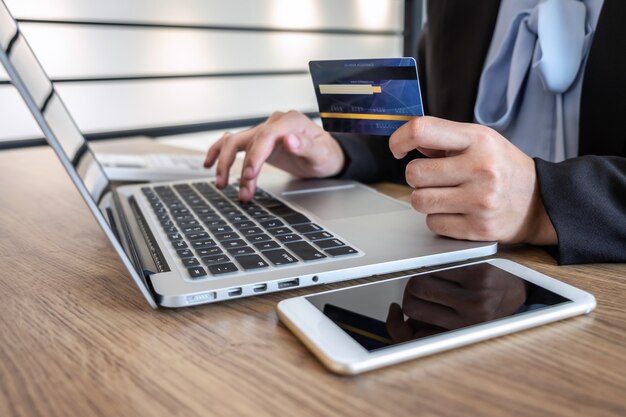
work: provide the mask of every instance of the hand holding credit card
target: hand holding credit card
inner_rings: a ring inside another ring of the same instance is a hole
[[[415,59],[411,58],[389,58],[381,59],[311,61],[309,65],[319,107],[320,115],[325,130],[329,132],[389,136],[398,128],[412,118],[424,115]]]

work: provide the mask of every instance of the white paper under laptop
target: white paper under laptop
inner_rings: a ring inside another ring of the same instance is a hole
[[[148,181],[169,181],[183,179],[214,177],[215,173],[215,168],[208,169],[203,166],[206,157],[199,155],[194,155],[166,153],[133,154],[123,153],[97,152],[97,159],[104,168],[107,176],[111,181],[125,181],[129,182]]]
[[[424,217],[405,205],[358,183],[347,181],[287,181],[283,179],[261,179],[265,192],[259,192],[254,204],[243,205],[238,202],[236,186],[220,191],[207,181],[197,180],[122,187],[112,190],[110,182],[18,28],[4,3],[0,2],[0,59],[63,165],[144,296],[151,306],[181,307],[354,278],[418,267],[458,261],[493,254],[497,247],[495,243],[461,241],[437,237],[426,228]]]

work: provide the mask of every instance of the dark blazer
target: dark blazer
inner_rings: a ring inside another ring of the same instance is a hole
[[[626,117],[626,5],[623,0],[605,0],[599,19],[584,74],[581,101],[579,140],[579,157],[558,164],[535,159],[540,191],[547,211],[556,229],[559,240],[556,256],[561,264],[596,262],[626,262],[626,127],[622,122]],[[439,0],[428,2],[427,23],[423,31],[417,56],[426,114],[461,122],[472,122],[479,81],[494,29],[500,4],[500,0],[482,0],[478,2],[459,0]],[[343,176],[367,182],[385,180],[404,182],[404,172],[407,162],[420,156],[416,151],[400,161],[395,160],[389,151],[387,142],[375,137],[357,138],[339,134],[337,138],[349,158]]]

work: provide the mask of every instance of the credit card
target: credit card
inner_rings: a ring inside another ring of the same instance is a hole
[[[390,58],[385,59],[336,60],[328,61],[310,61],[309,66],[315,89],[321,119],[325,130],[329,132],[390,136],[395,130],[412,118],[424,115],[416,64],[414,58]]]

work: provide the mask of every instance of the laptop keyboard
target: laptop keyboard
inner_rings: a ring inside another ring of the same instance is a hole
[[[232,184],[219,191],[212,182],[196,182],[169,186],[142,187],[141,191],[147,199],[178,256],[187,269],[190,278],[197,279],[243,271],[260,270],[356,254],[357,250],[347,245],[337,236],[313,222],[303,214],[291,208],[258,187],[253,201],[246,203],[239,202],[239,189]]]

